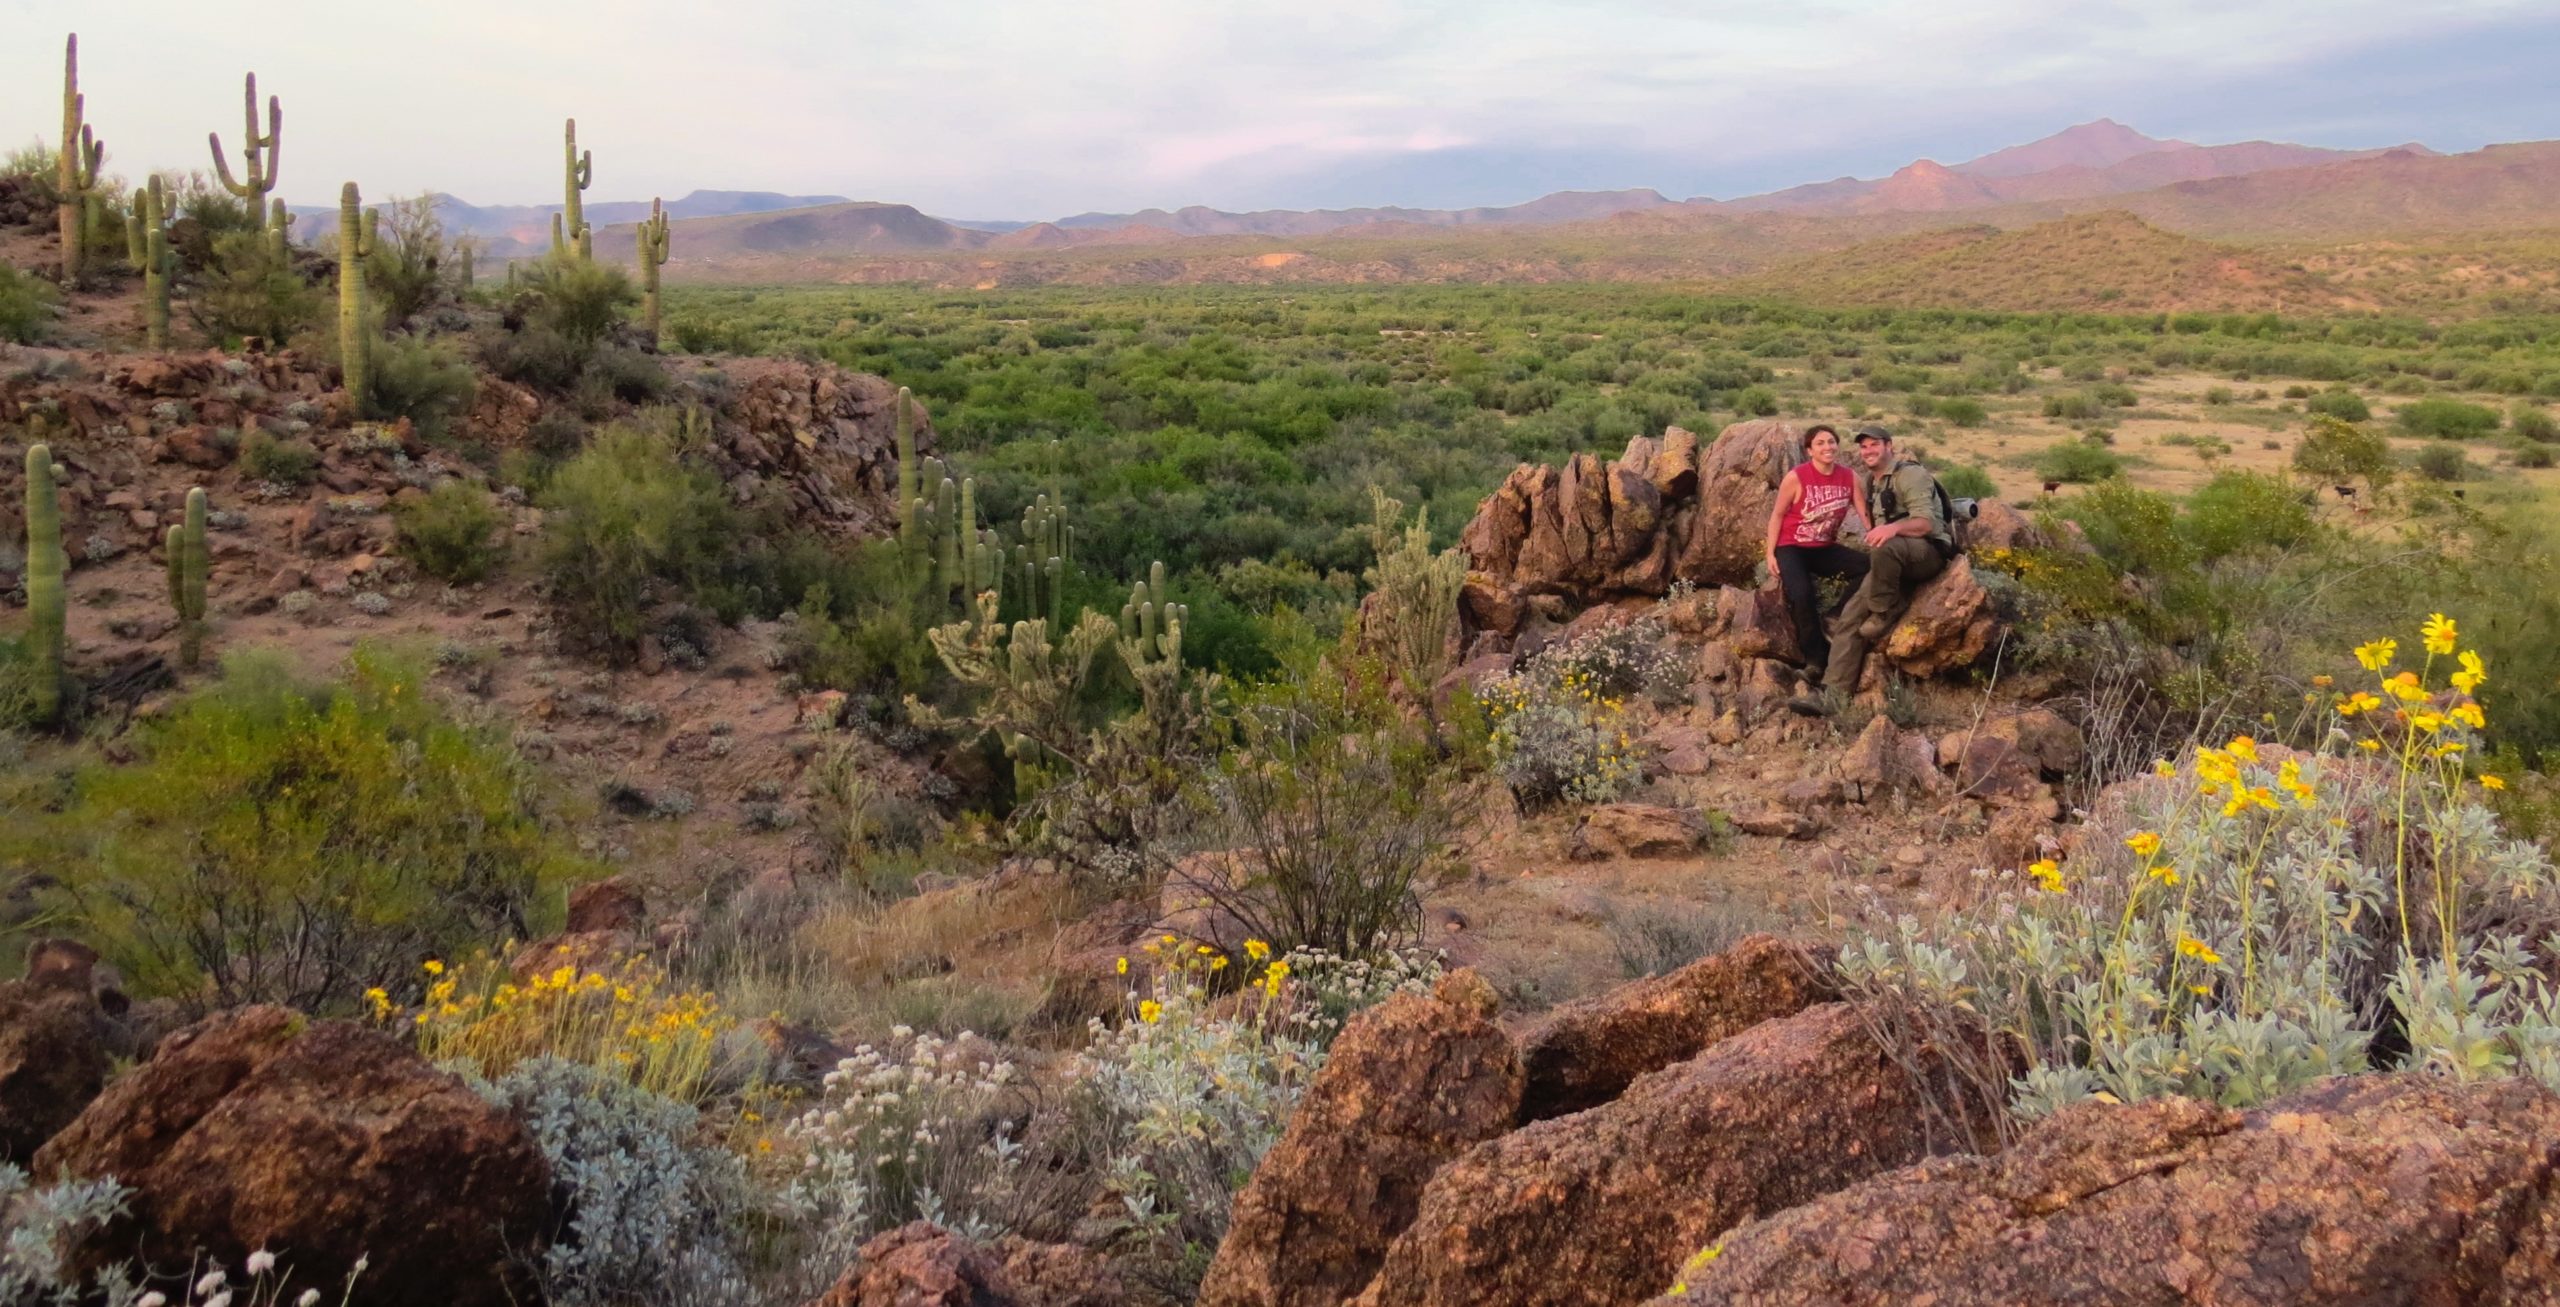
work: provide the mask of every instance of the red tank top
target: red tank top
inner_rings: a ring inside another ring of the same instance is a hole
[[[1793,469],[1801,492],[1796,502],[1787,509],[1781,520],[1778,541],[1780,545],[1818,547],[1836,543],[1843,522],[1852,504],[1852,474],[1846,465],[1836,463],[1830,474],[1822,474],[1808,461]]]

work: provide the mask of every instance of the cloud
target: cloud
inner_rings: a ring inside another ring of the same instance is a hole
[[[123,166],[205,166],[204,130],[237,133],[239,74],[253,67],[286,104],[285,192],[299,201],[324,198],[352,176],[372,194],[443,188],[481,202],[541,202],[559,192],[559,120],[574,114],[598,162],[597,199],[720,187],[844,193],[969,217],[1031,217],[1149,206],[1512,202],[1561,185],[1729,195],[1848,173],[1875,175],[1919,155],[1956,160],[2100,115],[2207,141],[2290,135],[2327,145],[2419,139],[2447,149],[2547,129],[2560,94],[2541,72],[2560,37],[2560,13],[2515,1],[2160,0],[2056,6],[2027,0],[1944,0],[1928,7],[1864,0],[1749,7],[1663,0],[1090,0],[1077,6],[960,0],[925,7],[870,0],[732,0],[713,8],[667,0],[450,0],[435,6],[361,6],[270,0],[255,23],[200,0],[0,0],[11,34],[81,29],[93,117]],[[49,36],[0,48],[0,131],[54,135],[57,49]]]

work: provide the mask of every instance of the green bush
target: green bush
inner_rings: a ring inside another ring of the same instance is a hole
[[[2045,417],[2069,421],[2082,421],[2095,418],[2099,412],[2099,402],[2085,392],[2047,396],[2043,408]]]
[[[2233,402],[2234,394],[2230,387],[2217,385],[2207,389],[2203,397],[2203,402],[2209,406],[2228,406]]]
[[[2122,462],[2115,454],[2098,444],[2079,440],[2065,440],[2050,447],[2035,457],[2034,468],[2043,479],[2071,484],[2084,484],[2121,476],[2123,469]]]
[[[2496,410],[2481,405],[2445,398],[2423,398],[2402,405],[2395,414],[2395,422],[2410,434],[2448,439],[2466,439],[2493,432],[2500,426],[2500,417]]]
[[[526,317],[533,325],[555,331],[574,343],[591,347],[602,340],[622,321],[624,311],[639,302],[639,293],[623,269],[609,262],[553,257],[539,261],[521,283],[520,302],[525,302]]]
[[[1766,417],[1776,415],[1779,410],[1778,398],[1774,390],[1766,386],[1754,385],[1735,393],[1734,406],[1737,414],[1746,417]]]
[[[1951,425],[1961,427],[1979,427],[1988,419],[1987,410],[1980,402],[1968,397],[1958,397],[1938,401],[1936,406],[1937,416]]]
[[[690,598],[718,578],[745,530],[718,477],[701,463],[680,429],[662,419],[610,426],[552,474],[540,500],[545,511],[539,556],[564,633],[572,640],[618,656],[635,652],[650,610],[659,603]]]
[[[2450,482],[2467,479],[2473,470],[2462,448],[2449,443],[2438,442],[2429,444],[2418,451],[2412,460],[2412,466],[2422,476],[2433,481]]]
[[[366,285],[386,325],[397,329],[431,305],[452,300],[460,294],[459,256],[446,240],[430,194],[392,199],[377,206],[379,229],[373,252],[365,262]]]
[[[477,395],[477,373],[458,345],[449,340],[396,335],[376,341],[372,355],[371,408],[375,417],[408,419],[420,434],[432,440],[442,438],[469,410]]]
[[[33,344],[39,340],[51,323],[57,298],[51,286],[38,278],[7,265],[0,265],[0,343]]]
[[[2090,396],[2094,401],[2105,406],[2127,408],[2133,407],[2140,401],[2137,392],[2130,387],[2119,384],[2104,384],[2093,389]]]
[[[2300,491],[2280,477],[2234,470],[2221,472],[2190,497],[2181,527],[2186,538],[2208,563],[2254,547],[2288,548],[2306,541],[2315,529],[2311,509]]]
[[[2347,484],[2359,478],[2376,487],[2389,483],[2394,474],[2394,463],[2389,443],[2383,436],[2326,413],[2312,416],[2307,433],[2294,450],[2292,465],[2303,473],[2336,484]]]
[[[1951,497],[1987,500],[1998,498],[1997,485],[1986,469],[1977,464],[1949,463],[1933,467],[1942,486]]]
[[[252,428],[243,439],[238,452],[238,464],[243,475],[251,481],[270,482],[291,487],[307,485],[316,477],[320,462],[320,454],[308,443],[298,439],[281,439],[261,428]]]
[[[2560,420],[2556,420],[2549,411],[2535,404],[2520,402],[2512,407],[2509,418],[2510,426],[2517,436],[2525,440],[2540,443],[2560,443]]]
[[[205,268],[184,299],[189,317],[210,340],[231,344],[253,336],[281,346],[310,331],[319,321],[323,295],[295,274],[288,261],[277,260],[265,236],[253,231],[228,232],[214,239]]]
[[[2550,468],[2556,464],[2555,452],[2550,446],[2539,444],[2524,444],[2516,449],[2513,457],[2514,465],[2521,468],[2535,469]]]
[[[484,579],[507,556],[503,538],[493,539],[506,525],[506,517],[484,489],[460,479],[447,479],[424,496],[400,503],[397,509],[397,538],[403,555],[427,575],[454,584],[468,584]]]
[[[2164,494],[2137,488],[2119,478],[2108,478],[2068,501],[2063,514],[2081,526],[2085,537],[2101,558],[2125,572],[2154,577],[2172,576],[2193,566],[2193,551],[2179,530],[2178,505]]]
[[[537,909],[588,868],[565,848],[530,804],[537,785],[499,735],[450,722],[424,693],[421,669],[360,648],[342,680],[321,686],[302,682],[279,656],[242,655],[227,663],[224,679],[137,730],[131,763],[86,766],[71,777],[55,810],[22,814],[0,834],[0,856],[51,876],[65,916],[144,994],[171,996],[190,1008],[274,1001],[312,1012],[349,1011],[368,987],[413,985],[418,961],[533,937]]]
[[[2339,388],[2322,392],[2310,398],[2305,407],[2308,412],[2327,415],[2349,423],[2360,423],[2371,419],[2370,406],[2353,391]]]

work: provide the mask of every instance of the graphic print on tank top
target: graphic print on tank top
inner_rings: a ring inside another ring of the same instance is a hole
[[[1801,492],[1797,503],[1791,506],[1782,525],[1780,544],[1817,547],[1835,543],[1842,524],[1852,504],[1852,475],[1846,466],[1836,466],[1828,476],[1819,472],[1808,462],[1795,469]]]

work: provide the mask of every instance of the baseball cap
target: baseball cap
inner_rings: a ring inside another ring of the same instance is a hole
[[[1878,440],[1890,443],[1893,438],[1889,430],[1879,425],[1869,424],[1858,427],[1853,434],[1853,443],[1862,443],[1871,439]]]

